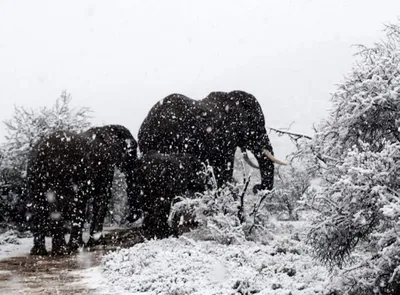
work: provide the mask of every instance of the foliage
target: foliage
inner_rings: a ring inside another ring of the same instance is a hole
[[[268,232],[268,213],[260,210],[265,200],[265,195],[271,193],[267,191],[260,192],[255,196],[246,195],[249,182],[249,177],[244,178],[245,182],[239,183],[229,184],[221,188],[217,188],[215,179],[212,175],[211,180],[211,187],[203,193],[196,193],[195,196],[183,196],[177,197],[171,210],[170,221],[175,227],[177,222],[182,226],[187,222],[194,223],[198,226],[191,234],[195,235],[197,239],[208,240],[214,240],[223,244],[241,244],[248,240],[255,240],[267,243],[270,239],[270,235]]]
[[[275,188],[269,199],[269,205],[270,211],[275,211],[280,212],[280,219],[294,220],[298,220],[299,201],[310,185],[312,178],[312,176],[306,172],[302,163],[300,165],[285,167],[278,170],[277,176],[275,179]]]
[[[334,107],[328,120],[322,123],[317,133],[316,140],[320,155],[329,159],[341,159],[348,149],[359,145],[364,142],[369,143],[372,151],[381,151],[385,142],[400,142],[400,136],[400,103],[399,99],[400,87],[400,74],[399,70],[400,58],[400,25],[391,25],[386,28],[388,40],[377,44],[372,48],[361,47],[359,54],[360,60],[354,67],[343,83],[338,86],[338,90],[334,93],[332,99]]]
[[[308,236],[309,243],[313,246],[316,256],[333,270],[338,271],[341,291],[346,294],[399,294],[399,275],[400,263],[398,249],[400,218],[400,92],[400,25],[391,25],[386,27],[387,41],[376,44],[373,48],[361,47],[358,62],[333,95],[333,107],[329,117],[318,128],[312,143],[312,149],[316,156],[324,162],[319,186],[314,186],[305,199],[306,203],[320,212]],[[361,258],[359,252],[364,252]]]

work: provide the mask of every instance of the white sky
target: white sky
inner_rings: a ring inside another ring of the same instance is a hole
[[[400,11],[400,0],[295,0],[291,1],[243,0],[161,1],[150,0],[105,1],[101,0],[85,1],[36,1],[0,0],[0,121],[12,116],[14,105],[33,107],[52,105],[63,89],[71,93],[73,106],[89,106],[94,112],[94,124],[117,123],[129,127],[135,137],[141,123],[152,105],[167,95],[176,92],[195,98],[202,98],[212,91],[246,90],[256,96],[264,109],[267,126],[279,128],[287,127],[294,121],[290,131],[311,134],[312,126],[324,116],[330,105],[329,100],[335,86],[351,68],[356,50],[351,44],[370,44],[384,37],[383,24],[397,21]],[[276,154],[282,157],[289,151],[286,140],[271,137]],[[0,125],[0,142],[4,142],[5,128]]]

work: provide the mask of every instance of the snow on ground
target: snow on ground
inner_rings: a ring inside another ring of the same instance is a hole
[[[161,240],[151,240],[128,249],[122,249],[104,256],[100,266],[85,273],[85,282],[100,289],[113,286],[116,294],[247,294],[323,294],[328,283],[328,273],[326,269],[314,261],[308,253],[308,247],[302,242],[296,229],[292,226],[280,227],[279,231],[290,228],[291,234],[287,233],[276,234],[274,239],[267,245],[263,245],[252,242],[248,242],[238,245],[224,245],[211,241],[194,240],[186,236]]]
[[[12,257],[25,255],[29,254],[30,249],[33,244],[33,238],[27,237],[23,238],[19,238],[19,233],[13,230],[8,230],[0,235],[0,259],[3,259]]]
[[[12,257],[29,255],[30,251],[33,245],[33,239],[32,235],[28,232],[22,233],[11,229],[0,234],[0,259],[10,258]],[[46,247],[49,251],[51,248],[51,238],[46,237]],[[116,228],[114,227],[106,227],[103,232],[107,233]],[[88,241],[88,234],[89,233],[85,232],[83,237],[84,241]]]
[[[260,294],[293,295],[324,294],[329,283],[329,275],[326,269],[310,257],[308,247],[304,243],[304,234],[309,223],[305,221],[288,222],[280,221],[274,221],[274,228],[271,233],[271,241],[266,245],[249,241],[236,245],[223,245],[213,241],[205,241],[198,238],[195,231],[177,238],[172,238],[161,240],[152,240],[138,244],[128,249],[120,249],[104,256],[100,265],[96,267],[87,264],[84,269],[72,271],[78,277],[84,278],[76,284],[84,284],[91,290],[95,290],[95,294],[112,294],[116,295],[135,294],[177,294]],[[0,234],[0,259],[28,255],[29,251],[32,246],[32,238],[19,238],[16,232],[10,231]],[[87,253],[83,252],[75,258],[85,264]]]

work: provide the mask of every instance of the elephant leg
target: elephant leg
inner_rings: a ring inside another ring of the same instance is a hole
[[[43,201],[43,193],[37,193],[33,192],[32,195],[34,196],[33,199],[30,210],[31,210],[32,217],[31,221],[32,221],[33,243],[34,244],[30,251],[30,255],[48,255],[45,245],[45,237],[48,230],[48,221],[46,217],[48,213],[47,205]]]
[[[165,198],[163,202],[161,198],[156,200],[156,202],[161,202],[158,204],[154,204],[154,206],[148,208],[148,213],[143,221],[143,227],[145,231],[149,238],[165,238],[170,236],[175,233],[170,227],[168,223],[168,218],[170,210],[171,204],[166,200],[169,200]]]
[[[104,220],[106,216],[109,202],[111,198],[111,185],[108,185],[100,195],[96,196],[93,203],[93,219],[90,228],[90,237],[87,246],[92,246],[101,244],[105,243],[104,238],[102,234]]]
[[[132,223],[136,221],[142,217],[142,209],[141,205],[142,203],[140,189],[137,183],[133,184],[129,183],[130,181],[127,180],[127,185],[129,190],[127,190],[128,204],[128,214],[126,218],[127,221]]]
[[[36,232],[35,234],[34,232],[34,237],[33,241],[34,245],[31,249],[30,252],[31,255],[48,255],[48,253],[45,247],[45,234],[40,232]]]
[[[83,196],[78,196],[78,200],[76,205],[74,209],[72,210],[71,217],[72,224],[71,229],[71,233],[68,246],[70,252],[74,252],[83,245],[83,241],[82,237],[84,224],[85,220],[85,213],[86,203]]]
[[[52,255],[63,255],[68,254],[67,244],[65,239],[64,230],[62,222],[57,222],[52,231]]]
[[[67,248],[67,244],[65,240],[65,232],[64,228],[65,218],[66,213],[62,204],[62,197],[58,202],[54,203],[55,206],[51,206],[50,211],[50,228],[52,239],[52,255],[61,255],[68,254]]]

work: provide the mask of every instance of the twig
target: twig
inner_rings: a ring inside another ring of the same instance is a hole
[[[249,234],[252,231],[256,223],[256,217],[259,209],[262,203],[266,198],[269,195],[273,192],[273,190],[271,191],[264,191],[262,197],[261,196],[260,200],[257,205],[254,205],[254,208],[252,213],[250,213],[250,216],[253,215],[253,223],[249,229]]]
[[[291,137],[295,137],[295,140],[302,138],[305,138],[310,140],[313,138],[307,135],[296,133],[285,131],[284,131],[277,129],[269,127],[267,127],[271,130],[279,134],[285,134],[290,136]]]
[[[240,221],[240,223],[243,223],[245,221],[244,214],[244,197],[248,187],[250,180],[251,176],[248,176],[246,181],[245,184],[244,188],[240,197],[240,204],[238,212],[238,217]]]

